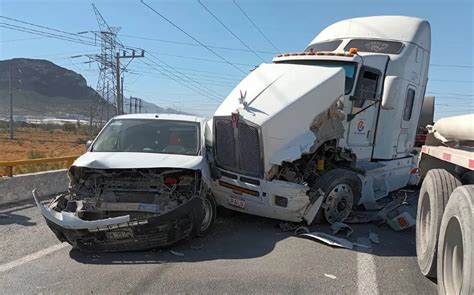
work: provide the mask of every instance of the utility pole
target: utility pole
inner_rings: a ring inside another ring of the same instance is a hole
[[[123,107],[124,103],[124,90],[123,92],[124,86],[124,77],[122,74],[121,78],[121,82],[120,87],[121,87],[120,96],[121,114],[125,113],[124,112],[124,105]]]
[[[13,110],[13,98],[12,79],[12,70],[11,63],[10,61],[9,68],[9,89],[10,107],[10,130],[10,140],[13,140],[14,138],[14,129]]]
[[[107,81],[106,96],[106,122],[110,121],[109,120],[109,81]]]
[[[120,59],[131,59],[130,62],[125,66],[123,70],[125,70],[128,65],[134,58],[143,58],[144,56],[144,50],[142,49],[140,55],[136,55],[135,50],[132,50],[132,54],[128,54],[125,50],[121,56],[119,52],[116,53],[116,70],[115,77],[116,75],[117,93],[117,104],[116,102],[117,108],[117,113],[118,115],[123,114],[123,84],[121,88],[120,84],[121,70],[120,63]]]
[[[93,134],[93,125],[92,127],[93,123],[93,96],[94,95],[90,94],[90,111],[89,128],[89,134],[91,138]]]
[[[129,99],[129,114],[133,113],[132,112],[132,98],[134,98],[130,96]]]
[[[117,115],[121,115],[122,113],[122,108],[120,104],[120,96],[121,98],[120,92],[121,88],[120,83],[120,55],[117,51],[116,56],[116,75],[115,73],[116,81],[116,111]]]

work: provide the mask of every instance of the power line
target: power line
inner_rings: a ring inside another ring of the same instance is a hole
[[[90,37],[84,36],[82,36],[76,33],[72,33],[70,32],[64,31],[49,27],[28,22],[13,18],[4,16],[0,16],[0,18],[3,18],[8,20],[17,22],[25,24],[32,26],[41,28],[57,32],[65,34],[72,35],[86,39],[91,39],[89,40],[95,41],[95,39]]]
[[[0,23],[0,27],[32,34],[45,37],[57,39],[81,44],[90,46],[94,46],[96,47],[98,46],[94,43],[79,39],[66,36],[62,35],[55,34],[39,30],[37,30],[25,27],[14,25],[6,23]]]
[[[241,69],[231,62],[226,59],[209,47],[188,33],[181,28],[173,22],[157,11],[149,5],[142,0],[140,0],[142,4],[149,8],[152,11],[170,24],[183,33],[189,37],[215,55],[237,70],[245,74],[247,73]]]
[[[167,67],[173,70],[173,74],[177,73],[185,77],[191,82],[199,85],[199,87],[204,88],[206,91],[207,92],[218,97],[222,96],[221,95],[213,90],[209,88],[204,86],[200,83],[196,81],[192,78],[187,75],[188,74],[183,73],[156,56],[151,53],[149,53],[150,56],[154,58],[158,61],[165,65]]]
[[[433,82],[431,81],[440,82],[448,82],[465,83],[474,83],[474,81],[472,80],[452,80],[436,79],[430,79],[427,81]]]
[[[195,74],[197,73],[184,72],[184,73],[193,75],[194,76],[198,77],[211,78],[215,79],[219,79],[222,81],[216,80],[213,81],[224,82],[230,83],[238,81],[240,79],[235,78],[223,77],[209,75]],[[173,68],[177,69],[179,68],[175,67]],[[133,68],[132,70],[134,70]]]
[[[233,0],[233,2],[242,13],[248,20],[253,26],[263,37],[278,53],[282,53],[281,52],[271,41],[259,28],[252,20],[247,14],[238,4],[236,1],[237,0]]]
[[[463,65],[447,64],[430,64],[430,66],[441,67],[451,67],[468,68],[474,68],[474,66],[470,65]]]
[[[473,97],[474,95],[474,94],[467,94],[451,93],[435,92],[426,92],[427,94],[444,95],[460,96],[464,96]]]
[[[217,21],[231,34],[238,40],[239,40],[241,44],[242,44],[249,50],[257,57],[263,62],[265,62],[265,60],[259,55],[248,45],[232,31],[214,14],[200,1],[202,0],[197,0],[197,1],[213,18]]]
[[[177,41],[171,40],[158,39],[154,38],[138,36],[128,35],[121,34],[122,37],[144,40],[153,41],[166,43],[182,45],[197,47],[201,47],[201,45],[188,42]],[[248,52],[253,52],[249,50],[241,48],[235,48],[229,47],[217,46],[206,44],[208,47],[217,49],[233,51]],[[253,50],[256,52],[266,54],[273,55],[276,53],[274,52],[267,51],[261,50]]]
[[[151,52],[153,53],[165,56],[177,57],[178,58],[189,59],[202,61],[206,62],[219,63],[226,63],[228,62],[212,59],[210,59],[192,56],[187,56],[172,54],[160,52]],[[231,62],[235,65],[248,66],[255,66],[251,64],[242,63]]]
[[[155,67],[152,65],[143,61],[141,62],[151,67],[157,71],[158,72],[164,75],[170,79],[193,91],[212,100],[213,100],[217,99],[204,92],[199,88],[189,84],[188,82],[184,81],[181,77],[174,75],[175,77],[171,76],[172,72],[168,70],[170,74],[167,74],[169,73],[162,71],[166,69],[162,66],[158,64],[157,64],[152,60],[150,58],[146,58],[146,59],[155,64],[161,68],[163,68],[164,69],[162,70]]]

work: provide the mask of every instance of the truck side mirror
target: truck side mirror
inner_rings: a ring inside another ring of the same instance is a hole
[[[88,150],[92,144],[93,141],[92,140],[88,140],[85,145],[86,146],[86,150]]]
[[[386,76],[384,83],[384,92],[382,97],[381,108],[387,110],[391,110],[395,108],[398,98],[399,89],[400,85],[400,81],[399,77],[395,76]]]

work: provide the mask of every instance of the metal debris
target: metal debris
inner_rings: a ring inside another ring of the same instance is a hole
[[[172,250],[170,250],[170,253],[173,255],[182,257],[185,256],[184,253]]]
[[[319,232],[313,232],[309,233],[304,233],[297,236],[301,237],[305,237],[308,238],[322,242],[331,246],[339,247],[349,249],[353,249],[353,245],[354,246],[352,242],[346,239],[333,236],[325,233]]]
[[[378,244],[380,243],[378,234],[371,232],[369,234],[369,240],[374,243]]]
[[[329,278],[332,279],[336,279],[337,277],[336,276],[331,274],[326,274],[325,272],[324,276]]]
[[[196,245],[191,245],[190,248],[194,250],[198,250],[202,249],[204,245],[203,244],[200,244]]]
[[[349,238],[349,236],[353,233],[353,229],[348,225],[344,223],[340,222],[336,222],[331,225],[332,233],[333,234],[335,235],[336,234],[340,231],[346,231],[346,237]]]
[[[308,233],[310,232],[308,227],[304,226],[301,226],[297,228],[294,233],[295,235],[299,235],[304,233]]]
[[[394,230],[396,231],[400,231],[406,229],[415,225],[416,221],[414,217],[407,211],[406,211],[392,218],[387,220],[388,225]]]
[[[293,231],[295,230],[300,226],[296,223],[285,221],[283,221],[278,224],[281,230],[284,231]]]

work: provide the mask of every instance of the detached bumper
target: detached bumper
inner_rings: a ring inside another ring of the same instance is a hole
[[[73,213],[67,212],[57,212],[41,204],[34,194],[35,201],[47,223],[50,228],[60,241],[65,241],[69,243],[74,247],[84,252],[112,252],[136,250],[143,250],[168,246],[193,235],[195,229],[199,227],[201,222],[203,211],[203,204],[201,199],[196,197],[172,211],[161,215],[157,215],[144,219],[130,220],[129,215],[112,218],[90,221],[86,221],[79,218]]]

